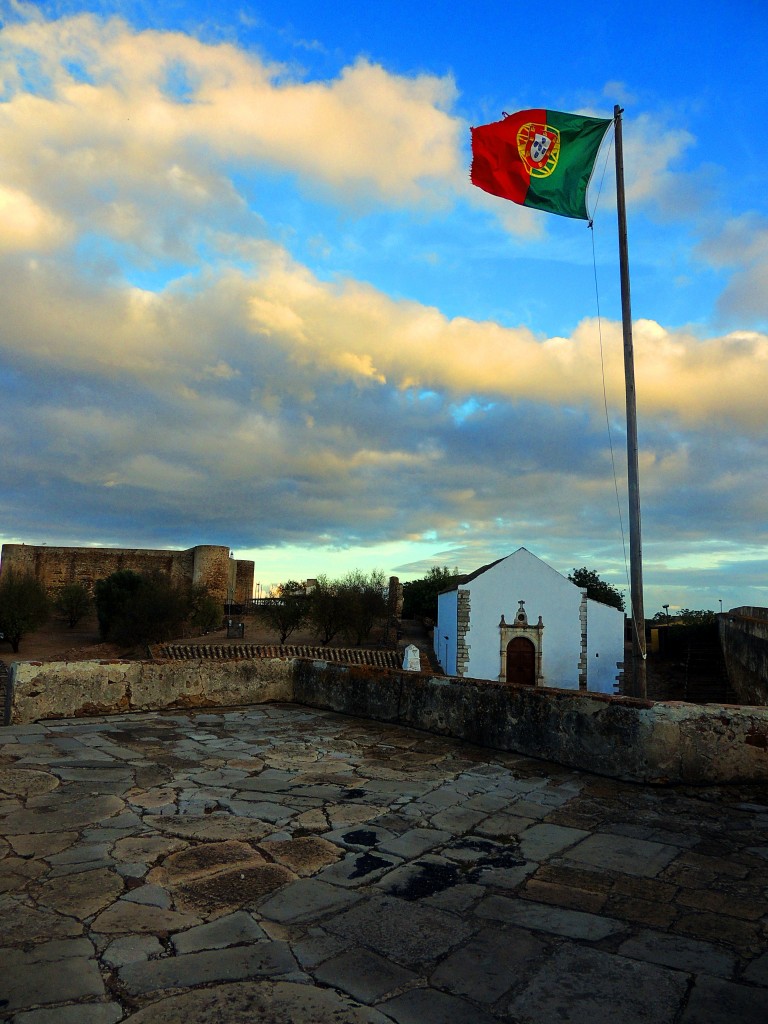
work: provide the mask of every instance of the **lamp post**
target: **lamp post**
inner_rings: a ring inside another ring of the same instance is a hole
[[[667,625],[668,627],[670,623],[669,616],[669,604],[665,604],[662,606],[666,614]]]
[[[717,599],[719,600],[720,608],[720,614],[724,613],[723,612],[723,603],[722,599]]]

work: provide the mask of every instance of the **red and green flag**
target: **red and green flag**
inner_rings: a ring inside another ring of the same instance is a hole
[[[600,146],[613,119],[602,119],[542,109],[531,109],[504,116],[502,120],[472,129],[472,164],[470,177],[473,184],[489,193],[522,205],[573,218],[590,219],[586,207],[586,194]]]

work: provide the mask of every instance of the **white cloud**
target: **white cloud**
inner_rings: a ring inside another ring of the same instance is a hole
[[[452,80],[429,75],[403,78],[361,58],[329,82],[290,80],[284,70],[228,44],[208,44],[179,33],[134,30],[117,18],[106,21],[83,15],[52,22],[30,22],[6,26],[0,34],[0,74],[10,95],[0,114],[9,176],[22,181],[30,171],[38,195],[54,200],[73,217],[102,208],[106,226],[120,232],[133,230],[137,194],[163,195],[191,206],[212,202],[225,183],[210,169],[211,161],[233,160],[263,163],[303,177],[312,188],[324,187],[343,201],[372,199],[399,204],[439,205],[460,179],[459,140],[464,124],[448,112],[457,94]],[[104,177],[110,178],[115,196],[104,203]],[[24,77],[17,71],[22,57],[27,70]]]
[[[713,266],[731,271],[731,278],[718,299],[718,311],[727,322],[739,317],[749,317],[760,323],[768,320],[768,219],[753,212],[749,212],[728,220],[698,245],[697,253]]]
[[[671,128],[651,115],[642,114],[624,124],[623,136],[626,192],[628,202],[665,201],[676,180],[673,166],[695,142],[694,136],[684,128]]]
[[[0,185],[0,252],[27,251],[45,252],[58,246],[71,237],[63,221],[55,213],[36,202],[33,198],[21,190]]]

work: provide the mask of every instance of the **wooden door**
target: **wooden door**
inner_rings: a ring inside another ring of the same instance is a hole
[[[535,686],[536,680],[536,654],[535,647],[532,641],[525,637],[515,637],[507,644],[506,659],[506,679],[508,683],[518,685]]]

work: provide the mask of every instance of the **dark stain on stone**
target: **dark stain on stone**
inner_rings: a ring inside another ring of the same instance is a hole
[[[411,867],[417,869],[406,879],[391,886],[388,890],[391,894],[408,901],[414,901],[434,895],[459,883],[462,879],[459,869],[455,865],[449,864],[437,864],[415,861]]]
[[[377,834],[373,830],[365,829],[361,829],[344,833],[342,839],[351,845],[364,846],[371,847],[375,846],[378,840]]]
[[[484,857],[500,856],[508,852],[499,842],[481,838],[467,838],[458,838],[446,845],[445,850],[447,856],[450,856],[452,851],[466,851],[470,853],[477,853],[477,858],[471,858],[477,860]]]
[[[392,867],[392,862],[370,853],[363,853],[357,858],[354,870],[350,873],[349,878],[352,879],[360,878],[372,873],[382,868]]]
[[[481,857],[472,867],[467,873],[466,877],[469,882],[474,883],[479,881],[484,870],[491,869],[502,869],[516,867],[520,866],[526,863],[526,859],[511,850],[508,850],[494,856]]]

